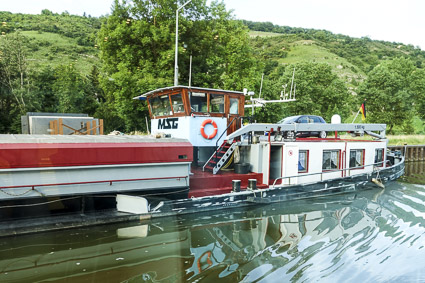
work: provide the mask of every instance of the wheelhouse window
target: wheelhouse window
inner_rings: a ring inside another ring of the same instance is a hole
[[[322,169],[325,170],[329,170],[338,169],[339,167],[340,151],[338,150],[327,150],[323,151],[323,158]]]
[[[174,113],[183,113],[184,111],[184,106],[183,102],[182,95],[181,93],[177,93],[179,94],[172,95],[171,98],[173,110]]]
[[[149,102],[151,106],[151,111],[153,116],[163,116],[172,115],[171,107],[169,97],[168,95],[164,95],[160,96],[156,96],[149,100]]]
[[[306,150],[300,150],[299,153],[298,170],[299,173],[304,173],[308,172],[308,166],[309,152]]]
[[[237,98],[230,98],[230,105],[229,114],[238,114],[239,112],[239,99]]]
[[[384,158],[384,149],[382,148],[378,148],[380,149],[375,149],[375,159],[374,163],[378,166],[383,166]]]
[[[210,94],[210,112],[213,113],[224,113],[224,95],[220,94]]]
[[[207,93],[197,92],[192,92],[191,94],[190,92],[190,97],[191,111],[194,112],[202,112],[207,113],[208,111],[208,106]]]
[[[355,150],[350,150],[350,154],[349,167],[352,168],[359,168],[357,169],[363,168],[364,164],[364,149],[353,149]]]

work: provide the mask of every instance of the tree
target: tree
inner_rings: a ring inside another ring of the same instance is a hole
[[[360,100],[367,99],[367,118],[369,122],[388,124],[388,132],[392,132],[394,126],[404,124],[408,121],[413,109],[413,102],[415,97],[419,97],[419,94],[415,94],[415,89],[410,86],[415,80],[413,75],[416,70],[416,68],[410,59],[401,58],[397,58],[390,61],[386,61],[374,68],[368,75],[368,77],[359,88],[359,96]],[[419,88],[419,85],[414,84]],[[359,105],[362,103],[359,100]]]
[[[425,70],[423,69],[415,69],[417,70],[413,71],[411,75],[412,81],[410,85],[411,90],[414,95],[414,105],[418,114],[418,116],[425,120]]]
[[[174,59],[175,13],[177,6],[186,2],[171,0],[146,0],[120,1],[116,0],[113,6],[112,13],[104,23],[98,37],[103,63],[101,85],[105,91],[106,105],[115,117],[119,117],[125,124],[122,130],[144,129],[145,125],[141,122],[147,114],[147,106],[131,99],[135,96],[153,89],[173,85]],[[247,30],[239,21],[234,21],[231,14],[226,11],[223,3],[213,2],[207,7],[204,0],[194,0],[180,11],[179,26],[179,84],[187,84],[189,69],[189,55],[193,56],[192,82],[195,86],[235,89],[240,90],[251,82],[250,78],[254,71],[248,43],[248,35]]]
[[[261,122],[269,122],[273,123],[277,122],[285,117],[296,115],[309,114],[318,115],[324,117],[327,122],[331,120],[332,115],[338,114],[345,118],[351,113],[350,111],[353,104],[353,98],[349,93],[345,85],[332,70],[328,64],[304,62],[284,67],[280,66],[264,80],[262,97],[269,100],[278,100],[283,89],[282,86],[286,84],[286,93],[290,93],[293,72],[295,67],[294,86],[292,92],[296,94],[296,101],[278,104],[266,104],[266,106],[256,110],[256,119]]]
[[[31,97],[25,48],[23,43],[24,39],[19,33],[0,37],[0,102],[1,122],[0,130],[4,132],[19,132],[20,126],[20,114],[24,114],[27,111],[28,105],[33,101],[29,98]]]

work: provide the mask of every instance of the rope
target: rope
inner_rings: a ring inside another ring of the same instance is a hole
[[[0,189],[0,191],[7,195],[12,196],[21,196],[31,191],[33,189],[31,188],[26,191],[20,194],[14,194],[4,191],[4,189]]]
[[[52,203],[66,200],[79,198],[82,196],[77,196],[79,197],[70,197],[70,198],[54,200],[45,202],[32,204],[18,205],[4,206],[0,206],[0,209],[7,208],[25,207],[36,206]]]
[[[221,168],[223,169],[221,170],[226,169],[230,166],[233,161],[234,153],[235,152],[233,152],[227,163]],[[234,170],[232,169],[227,169],[229,170]]]

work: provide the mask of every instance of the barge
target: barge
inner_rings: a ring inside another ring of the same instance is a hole
[[[253,123],[252,118],[244,115],[246,92],[241,92],[181,86],[174,86],[155,90],[134,98],[147,101],[151,119],[151,136],[114,136],[0,135],[0,214],[4,224],[15,231],[30,231],[28,221],[36,216],[57,215],[65,225],[57,225],[57,221],[38,229],[62,228],[144,218],[168,216],[234,207],[259,205],[353,191],[372,186],[384,187],[387,182],[395,180],[404,173],[404,158],[398,153],[387,151],[386,124],[339,124],[336,118],[331,124],[304,123],[300,124],[269,124]],[[335,137],[321,138],[297,138],[297,132],[307,133],[311,131],[332,133]],[[77,212],[79,216],[75,218],[63,218],[64,213]],[[106,210],[110,212],[91,217],[87,215]],[[352,134],[353,138],[340,138],[343,132]],[[358,139],[364,135],[371,135],[372,139]]]

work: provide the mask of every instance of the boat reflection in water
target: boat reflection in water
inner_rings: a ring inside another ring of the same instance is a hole
[[[189,215],[175,219],[160,219],[145,223],[99,226],[88,229],[78,229],[0,239],[0,282],[68,281],[77,282],[209,282],[216,280],[231,282],[264,282],[315,281],[338,282],[356,281],[360,282],[415,281],[425,280],[425,186],[394,183],[384,190],[376,189],[343,195],[255,207],[245,211],[225,210],[216,215],[210,214]]]

